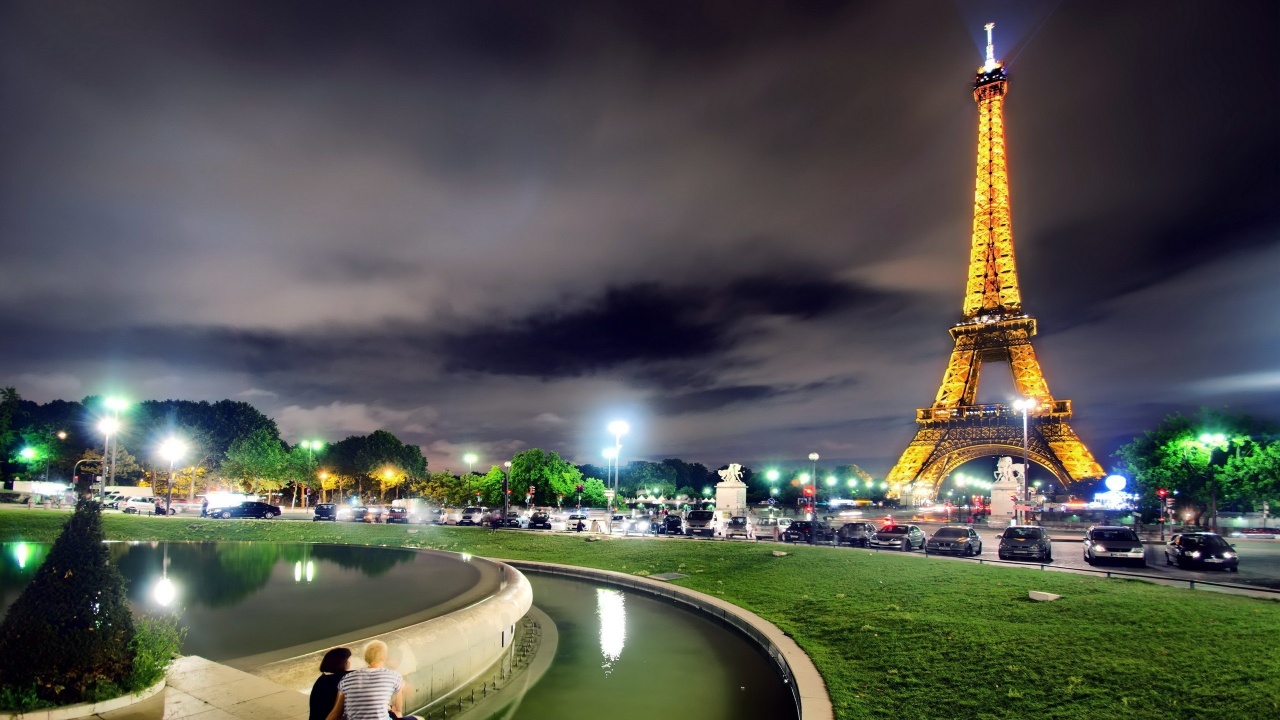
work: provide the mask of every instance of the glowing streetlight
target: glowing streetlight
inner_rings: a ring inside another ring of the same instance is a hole
[[[172,512],[171,506],[174,470],[174,463],[187,453],[187,444],[176,437],[170,437],[163,442],[160,447],[160,455],[169,461],[169,470],[167,494],[165,513],[170,516]]]
[[[120,430],[120,424],[117,418],[112,417],[102,418],[98,424],[98,429],[104,436],[104,450],[102,466],[102,472],[103,482],[100,488],[100,496],[105,498],[105,488],[107,481],[108,458],[111,450],[111,437]]]
[[[612,484],[613,494],[616,499],[617,489],[620,478],[621,436],[629,433],[630,427],[626,421],[618,419],[609,423],[607,427],[608,432],[614,435],[615,441],[613,460],[614,469],[612,479]],[[612,512],[612,505],[610,509]]]
[[[314,471],[314,453],[321,451],[325,445],[324,441],[314,440],[305,440],[299,441],[299,446],[308,451],[308,463],[307,472],[309,477]],[[303,508],[306,509],[306,494],[303,492]],[[294,502],[296,504],[297,492],[295,487]],[[323,487],[320,491],[323,492]]]
[[[473,469],[474,463],[478,461],[478,456],[473,453],[469,453],[463,456],[463,460],[468,464],[468,474],[473,474]]]
[[[1020,398],[1013,403],[1014,408],[1022,413],[1023,421],[1023,442],[1024,456],[1023,471],[1021,475],[1018,496],[1019,503],[1024,503],[1026,498],[1026,479],[1029,469],[1028,412],[1036,406],[1036,402],[1029,398]],[[1016,520],[1020,525],[1024,520],[1021,508],[1016,508]]]

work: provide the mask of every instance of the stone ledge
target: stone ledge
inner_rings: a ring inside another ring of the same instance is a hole
[[[522,569],[597,581],[665,598],[733,626],[761,648],[776,664],[785,682],[790,685],[800,720],[834,720],[834,710],[823,679],[809,657],[792,639],[771,623],[746,609],[706,594],[664,582],[613,571],[532,561],[493,558],[498,561]]]
[[[163,678],[156,684],[137,693],[94,703],[84,703],[30,711],[25,713],[0,713],[0,720],[69,720],[86,717],[119,709],[147,700],[163,690],[167,682]]]

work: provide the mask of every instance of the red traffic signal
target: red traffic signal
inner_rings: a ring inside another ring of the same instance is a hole
[[[1164,488],[1160,488],[1156,491],[1157,497],[1163,498],[1168,495],[1168,490]]]
[[[814,488],[810,487],[804,487],[803,494],[807,497],[811,497],[814,493]]]

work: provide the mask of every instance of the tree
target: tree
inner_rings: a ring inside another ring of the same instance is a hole
[[[517,454],[512,460],[511,475],[511,482],[514,487],[525,488],[532,485],[535,489],[535,504],[558,504],[558,498],[573,495],[575,486],[582,482],[582,474],[577,468],[561,458],[556,453],[534,448]]]
[[[607,505],[607,497],[605,493],[606,488],[604,483],[601,479],[595,478],[587,478],[582,482],[584,489],[582,495],[582,501],[584,506],[595,507],[603,507]]]
[[[252,492],[258,493],[275,491],[283,487],[289,473],[288,456],[280,440],[265,428],[259,428],[246,437],[236,440],[230,447],[222,464],[222,476],[246,486]]]
[[[1274,474],[1269,474],[1268,447],[1273,444],[1274,428],[1245,417],[1224,415],[1203,411],[1192,419],[1177,413],[1166,417],[1157,428],[1121,447],[1116,453],[1135,482],[1144,507],[1159,507],[1161,500],[1155,492],[1162,487],[1175,496],[1175,506],[1197,524],[1201,524],[1207,511],[1210,524],[1216,524],[1215,514],[1220,505],[1242,507],[1262,500],[1274,486]]]
[[[675,492],[677,474],[675,468],[665,464],[645,461],[632,461],[621,468],[619,475],[619,491],[623,496],[635,497],[641,495],[648,495],[657,487],[665,493],[672,493],[666,497],[671,497]]]
[[[136,630],[127,603],[124,579],[110,560],[101,522],[101,512],[97,503],[81,501],[29,585],[9,609],[0,630],[0,685],[16,693],[32,689],[38,698],[62,704],[99,699],[99,695],[125,685],[132,669],[134,655],[131,646]]]

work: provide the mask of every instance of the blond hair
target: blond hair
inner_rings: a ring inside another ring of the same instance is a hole
[[[384,663],[388,658],[388,647],[385,642],[378,640],[373,640],[366,645],[364,649],[364,659],[367,665],[371,665],[378,663]]]

